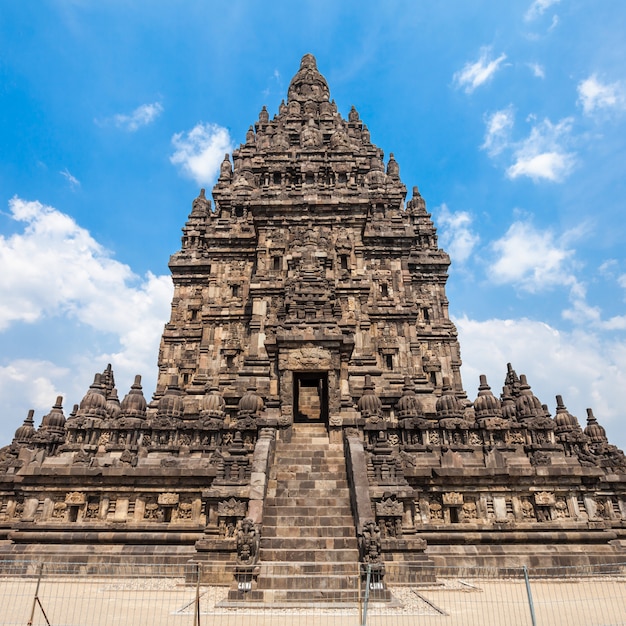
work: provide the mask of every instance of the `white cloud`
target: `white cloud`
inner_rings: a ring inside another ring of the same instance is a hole
[[[117,127],[128,131],[133,132],[144,126],[146,126],[153,122],[163,111],[163,106],[158,102],[141,105],[134,110],[129,114],[118,114],[113,117],[113,121]]]
[[[481,51],[479,60],[473,63],[469,62],[459,71],[454,74],[453,81],[458,88],[464,88],[466,93],[471,93],[478,87],[491,79],[507,57],[503,53],[496,59],[491,59],[491,47],[483,47]]]
[[[537,63],[527,63],[528,67],[530,68],[533,73],[534,76],[541,79],[545,78],[545,71],[543,66]]]
[[[59,172],[69,183],[71,189],[73,190],[80,186],[80,181],[70,173],[68,169],[65,168]]]
[[[489,278],[498,284],[512,284],[528,292],[537,292],[559,285],[574,287],[577,283],[573,270],[573,262],[574,251],[566,246],[571,233],[558,238],[549,230],[537,230],[530,222],[516,221],[510,227],[505,235],[491,245],[496,257],[488,268]]]
[[[51,368],[40,360],[24,358],[12,361],[7,353],[3,354],[3,365],[0,369],[0,388],[3,392],[3,410],[15,404],[24,391],[17,382],[21,377],[28,381],[23,386],[35,384],[39,389],[35,405],[50,407],[59,388],[64,388],[77,393],[76,380],[80,383],[80,393],[84,393],[94,372],[103,370],[110,361],[120,374],[131,380],[135,373],[149,373],[155,369],[155,358],[163,325],[168,320],[172,291],[170,276],[155,276],[150,273],[143,277],[136,276],[129,267],[111,258],[102,246],[70,217],[55,209],[35,201],[29,202],[15,197],[8,203],[14,220],[27,223],[24,230],[9,237],[0,236],[0,331],[15,333],[21,331],[17,323],[38,324],[44,335],[54,335],[62,326],[72,328],[71,333],[80,332],[81,325],[99,340],[88,348],[80,347],[80,353],[60,353],[57,365]],[[68,402],[78,402],[81,398],[73,396]]]
[[[548,31],[550,31],[554,30],[559,23],[560,20],[559,19],[558,15],[553,15],[550,27],[549,26]]]
[[[486,126],[486,130],[484,142],[480,148],[486,150],[491,157],[496,156],[510,146],[510,136],[514,123],[514,111],[512,105],[485,117]]]
[[[604,84],[600,82],[595,74],[594,74],[579,83],[577,88],[579,96],[578,102],[582,107],[585,114],[590,115],[601,109],[615,109],[626,110],[626,90],[623,84],[618,82]]]
[[[176,133],[171,139],[176,152],[169,158],[174,165],[178,165],[185,174],[193,179],[200,185],[211,185],[215,180],[225,153],[231,153],[233,148],[232,142],[227,129],[215,124],[208,124],[198,123],[194,128],[187,132]]]
[[[507,170],[507,174],[511,180],[525,175],[535,181],[542,179],[557,182],[564,180],[572,171],[576,162],[575,153],[567,151],[566,146],[570,141],[571,130],[573,122],[572,118],[564,118],[558,124],[553,124],[547,119],[535,125],[526,139],[518,143],[514,152],[514,162]]]
[[[458,328],[464,364],[462,369],[465,387],[471,400],[476,397],[479,375],[485,373],[495,394],[500,392],[506,373],[506,363],[511,361],[518,374],[526,373],[534,394],[555,413],[555,394],[561,394],[569,410],[578,417],[584,428],[587,407],[593,408],[596,416],[608,432],[610,442],[626,448],[626,425],[623,420],[623,391],[626,387],[626,342],[622,339],[580,328],[567,333],[544,323],[526,319],[510,320],[496,319],[477,321],[463,317],[454,320]]]
[[[471,230],[472,220],[471,215],[465,211],[451,212],[447,206],[443,204],[440,209],[438,218],[440,238],[444,247],[448,252],[454,262],[463,263],[468,259],[479,241],[478,235]]]
[[[534,0],[527,11],[524,18],[527,21],[532,21],[537,18],[544,14],[547,9],[552,6],[560,2],[560,0]]]

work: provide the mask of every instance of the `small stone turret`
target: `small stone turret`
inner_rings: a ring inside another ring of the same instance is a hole
[[[13,442],[20,445],[26,445],[31,441],[36,432],[34,425],[34,410],[30,409],[23,423],[16,431],[15,433]]]
[[[480,384],[477,398],[474,403],[474,409],[477,420],[492,418],[502,418],[502,409],[500,400],[494,396],[488,383],[485,375],[480,375]]]
[[[449,418],[463,418],[463,410],[459,401],[452,389],[448,376],[443,378],[442,395],[436,400],[436,411],[438,420]]]
[[[217,386],[211,386],[208,392],[202,399],[200,407],[200,415],[203,417],[213,417],[223,419],[225,415],[225,401]]]
[[[502,418],[511,421],[517,421],[517,411],[516,406],[511,394],[511,391],[508,385],[504,385],[501,396],[501,402]]]
[[[423,409],[421,403],[415,393],[414,385],[410,377],[405,377],[404,382],[403,393],[396,406],[396,412],[398,419],[421,417],[423,417]]]
[[[608,441],[605,430],[598,422],[591,408],[587,408],[587,425],[583,433],[594,443],[607,443]]]
[[[66,419],[63,412],[63,408],[62,404],[63,400],[63,396],[57,396],[56,402],[49,413],[43,417],[40,427],[40,431],[56,435],[60,437],[64,435],[64,430]]]
[[[121,408],[117,390],[115,387],[107,397],[106,402],[106,407],[107,417],[110,419],[116,419],[120,416]]]
[[[256,386],[250,385],[240,400],[238,406],[238,418],[256,416],[264,409],[264,403],[262,398],[256,392]]]
[[[142,389],[140,375],[136,375],[132,386],[129,392],[124,398],[121,404],[121,416],[145,419],[146,415],[147,404]]]
[[[162,418],[182,418],[184,410],[183,393],[178,385],[178,375],[172,375],[169,383],[164,394],[160,400],[157,411],[157,417]]]
[[[522,374],[519,379],[519,395],[516,400],[516,406],[518,418],[521,422],[540,417],[545,417],[545,412],[539,399],[534,396],[528,383],[525,375]]]
[[[357,408],[361,413],[362,417],[366,418],[377,417],[382,417],[382,402],[375,393],[375,387],[372,381],[371,375],[366,375],[365,378],[363,393],[357,404]]]
[[[101,380],[102,376],[99,373],[94,376],[94,381],[80,403],[77,415],[80,417],[87,417],[101,419],[106,419],[107,415],[107,402],[103,386]]]
[[[581,431],[581,428],[576,417],[570,414],[563,402],[562,396],[557,394],[556,399],[557,405],[556,410],[556,414],[554,419],[556,427],[557,434],[565,433],[575,431]]]

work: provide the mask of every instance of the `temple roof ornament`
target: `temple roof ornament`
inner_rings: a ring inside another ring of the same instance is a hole
[[[147,407],[147,403],[143,394],[140,375],[136,375],[130,390],[121,402],[121,416],[126,417],[145,419]]]
[[[36,432],[34,425],[34,410],[30,409],[23,423],[16,431],[14,437],[14,442],[18,444],[26,444],[32,439]]]
[[[481,373],[478,396],[474,402],[474,409],[477,420],[492,418],[503,418],[501,403],[499,399],[494,396],[489,385],[488,385],[486,376]]]
[[[88,417],[102,419],[106,419],[107,415],[107,403],[104,386],[102,383],[102,375],[98,373],[94,377],[94,381],[80,403],[77,415],[80,417]]]
[[[57,396],[56,401],[49,413],[43,417],[39,431],[45,431],[63,436],[66,419],[63,412],[63,408],[62,404],[63,400],[63,396]]]
[[[362,417],[367,418],[382,417],[382,402],[375,392],[375,387],[370,374],[366,375],[362,395],[358,401],[357,408],[361,413]]]
[[[178,384],[178,375],[171,375],[170,382],[166,389],[164,394],[159,401],[157,412],[157,417],[162,418],[182,418],[184,410],[183,392],[181,390]]]
[[[588,436],[593,443],[607,443],[608,441],[605,430],[598,422],[591,408],[587,408],[587,425],[584,430],[584,434]]]
[[[293,78],[288,89],[288,104],[295,101],[303,103],[307,101],[321,102],[328,101],[330,96],[329,88],[325,79],[318,70],[315,57],[311,54],[305,54],[302,58],[299,70]]]
[[[546,413],[539,399],[534,396],[524,374],[519,377],[519,394],[516,400],[516,407],[519,421],[525,421],[540,417],[542,418],[546,417]]]

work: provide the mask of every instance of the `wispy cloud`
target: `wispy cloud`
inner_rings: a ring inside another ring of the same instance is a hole
[[[484,141],[481,148],[487,151],[491,157],[496,156],[509,147],[511,140],[511,133],[514,123],[514,111],[511,104],[506,108],[495,112],[490,115],[485,116],[486,129]]]
[[[524,140],[516,144],[513,156],[514,163],[507,169],[507,176],[512,179],[524,176],[531,178],[535,182],[542,179],[554,182],[561,182],[570,174],[576,163],[575,153],[568,150],[566,146],[570,143],[573,119],[568,117],[561,120],[556,124],[551,123],[548,119],[534,125],[528,137]]]
[[[193,179],[200,185],[210,185],[215,181],[220,165],[224,158],[224,154],[232,152],[233,145],[227,129],[215,124],[198,123],[191,131],[177,133],[171,138],[175,151],[170,158],[171,163],[180,167],[183,173]]]
[[[450,255],[454,262],[462,264],[469,258],[479,241],[479,236],[472,230],[472,217],[469,212],[464,211],[452,212],[445,203],[440,208],[437,220],[440,228],[440,237],[443,245]]]
[[[608,110],[613,109],[622,110],[626,110],[626,90],[623,84],[619,82],[607,83],[602,83],[594,74],[579,83],[577,88],[579,97],[578,104],[582,107],[585,114],[590,115],[600,110]]]
[[[538,78],[544,79],[545,77],[545,71],[543,66],[537,63],[528,63],[527,65],[531,70],[534,76]]]
[[[282,94],[284,90],[283,86],[283,82],[281,74],[279,70],[275,69],[272,75],[268,81],[268,85],[263,91],[262,93],[264,97],[268,97],[274,90],[277,92]]]
[[[532,21],[544,14],[547,9],[552,6],[558,4],[561,0],[534,0],[528,9],[524,17],[525,21]]]
[[[80,181],[76,177],[71,174],[67,168],[65,168],[59,172],[68,182],[72,191],[81,185]]]
[[[480,52],[480,56],[477,62],[469,62],[459,71],[454,74],[453,78],[453,82],[457,88],[463,88],[466,93],[470,93],[480,86],[492,79],[495,74],[507,57],[504,53],[497,58],[493,60],[491,47],[483,47]]]
[[[117,114],[112,118],[114,123],[117,127],[130,132],[135,132],[140,128],[148,125],[155,121],[158,116],[163,112],[163,106],[158,102],[140,105],[129,114]]]

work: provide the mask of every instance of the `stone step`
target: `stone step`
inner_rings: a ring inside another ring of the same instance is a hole
[[[352,520],[349,504],[333,506],[317,506],[315,501],[309,499],[307,507],[289,506],[284,506],[266,505],[265,514],[269,516],[286,515],[290,516],[307,517],[317,519],[321,516],[328,517],[341,517]],[[267,518],[264,523],[267,524]]]
[[[275,457],[277,461],[282,458],[293,459],[301,458],[306,459],[331,459],[335,460],[344,458],[344,454],[342,448],[321,448],[312,444],[304,443],[296,446],[282,447],[280,445],[276,446],[276,452]]]
[[[301,537],[305,538],[310,537],[355,537],[355,530],[353,525],[337,526],[317,526],[265,526],[263,529],[263,537]]]
[[[307,490],[312,493],[316,490],[337,490],[346,492],[348,488],[347,480],[341,479],[323,479],[317,480],[313,479],[301,480],[293,479],[277,481],[277,479],[271,478],[268,481],[268,487],[276,486],[280,485],[281,488],[302,490]],[[277,483],[275,485],[271,483]]]
[[[271,472],[269,480],[276,480],[276,486],[287,487],[298,487],[302,489],[310,488],[309,485],[311,482],[315,483],[314,488],[319,487],[335,487],[339,489],[345,489],[348,485],[348,481],[337,477],[337,473],[327,472],[321,472],[318,474],[312,474],[305,472],[298,478],[299,474],[290,472],[286,472],[283,476],[280,472]],[[340,480],[339,484],[333,484],[323,485],[327,481],[332,481],[336,483]]]
[[[272,577],[260,577],[258,581],[258,589],[295,590],[303,592],[311,590],[353,590],[358,591],[359,580],[357,575],[346,575],[342,576],[326,575],[310,575],[303,579],[290,575],[280,575],[272,574]]]
[[[332,550],[357,549],[357,541],[355,537],[282,537],[262,537],[260,541],[260,548],[269,550],[282,549],[291,551],[314,550]]]
[[[273,561],[275,562],[262,563],[261,568],[260,577],[267,577],[272,575],[293,577],[312,576],[330,575],[343,576],[357,576],[360,570],[360,566],[358,563],[346,562],[287,562]]]
[[[333,527],[340,526],[344,526],[348,525],[348,521],[352,523],[352,518],[346,515],[338,516],[317,516],[285,515],[281,513],[264,515],[263,523],[264,521],[263,535],[268,527],[285,527],[297,525],[300,526],[310,526],[317,525]]]
[[[354,548],[317,550],[313,549],[303,550],[298,550],[274,548],[260,548],[260,562],[275,561],[318,562],[327,562],[331,563],[342,562],[346,562],[357,563],[359,558],[358,549]]]
[[[350,511],[350,499],[345,495],[344,496],[316,498],[313,500],[303,497],[284,497],[270,496],[266,497],[265,502],[267,507],[312,507],[319,508],[324,507],[324,511],[329,507],[346,507]]]
[[[275,468],[274,471],[270,472],[270,479],[274,479],[281,482],[297,480],[300,481],[313,480],[317,481],[322,480],[333,480],[342,479],[336,471],[326,470],[312,472],[300,468],[296,470],[289,468]]]
[[[308,489],[291,489],[279,487],[272,488],[270,485],[268,488],[268,495],[271,497],[283,497],[306,498],[313,502],[320,498],[337,497],[341,495],[345,495],[342,490],[334,489],[318,489],[314,490]]]

